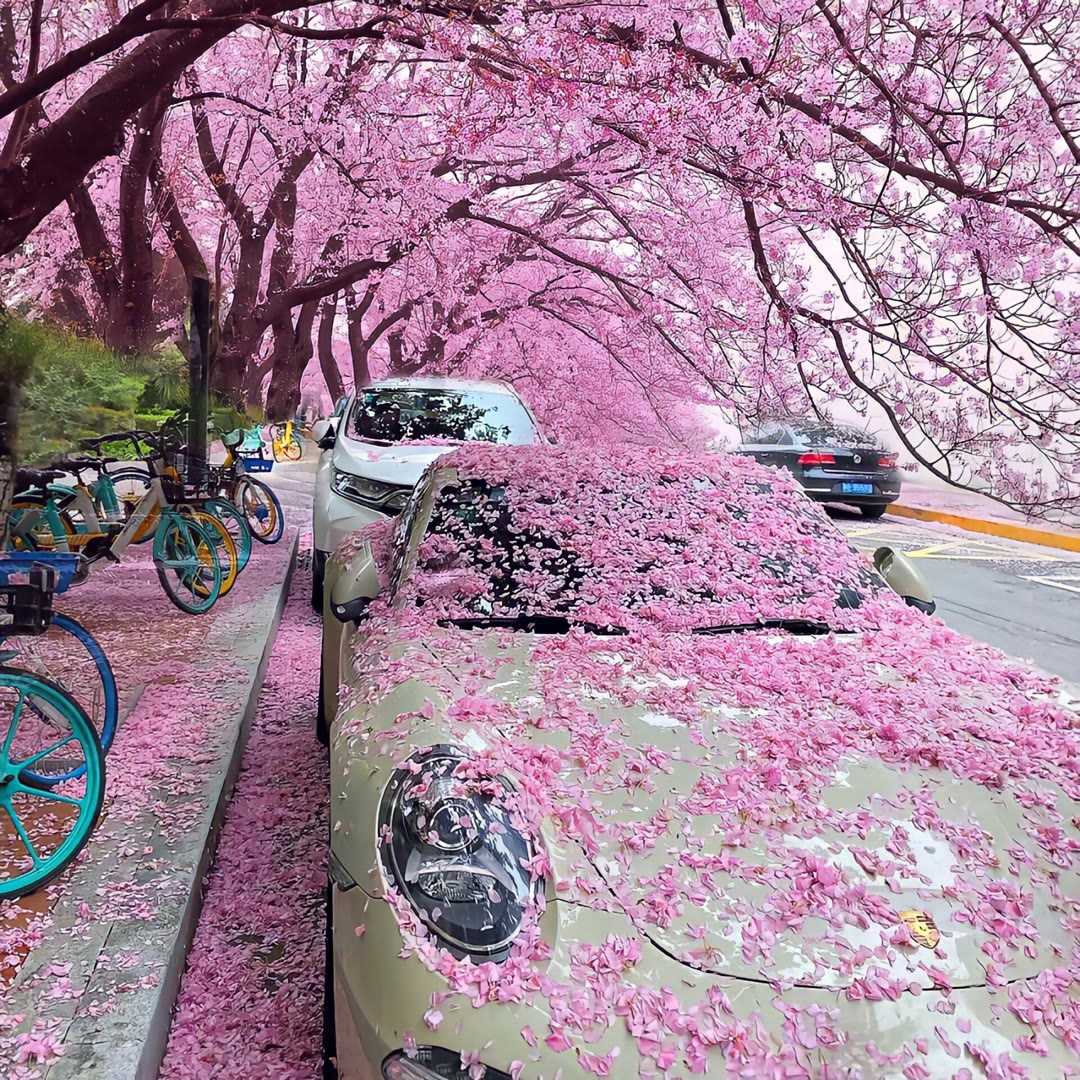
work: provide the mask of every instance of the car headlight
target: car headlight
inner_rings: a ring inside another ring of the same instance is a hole
[[[396,485],[359,476],[334,468],[332,470],[332,486],[335,492],[352,501],[391,513],[396,513],[403,506],[408,494],[408,489],[404,489]]]
[[[382,1075],[385,1080],[471,1080],[472,1072],[463,1066],[461,1054],[438,1047],[419,1046],[411,1058],[403,1051],[397,1051],[389,1055],[382,1064]],[[500,1070],[485,1065],[483,1074],[484,1080],[510,1080],[510,1075]]]
[[[535,851],[530,840],[511,824],[507,799],[515,790],[504,777],[486,778],[480,782],[455,775],[456,768],[468,759],[455,747],[442,745],[418,751],[411,759],[420,767],[416,773],[409,768],[396,769],[384,793],[379,812],[379,849],[384,873],[446,947],[460,955],[472,954],[495,960],[506,951],[520,929],[525,911],[541,884],[528,868]]]

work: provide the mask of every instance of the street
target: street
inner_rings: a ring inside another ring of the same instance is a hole
[[[945,526],[931,526],[888,517],[872,524],[842,510],[832,511],[836,523],[856,546],[870,553],[882,545],[891,546],[914,558],[932,586],[938,606],[936,614],[949,626],[1073,682],[1080,680],[1080,555],[989,536],[978,536]]]

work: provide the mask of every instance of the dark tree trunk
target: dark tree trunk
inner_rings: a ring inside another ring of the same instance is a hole
[[[273,353],[264,360],[254,360],[248,363],[243,382],[243,398],[245,402],[261,402],[263,398],[262,387],[265,377],[272,370],[274,359]]]
[[[368,359],[370,346],[363,332],[363,318],[371,302],[372,293],[370,291],[363,301],[353,302],[350,298],[354,295],[350,292],[347,296],[347,327],[352,361],[354,390],[370,384],[371,379]]]
[[[121,151],[127,119],[179,76],[190,65],[236,27],[225,20],[206,29],[167,31],[149,35],[98,79],[61,116],[23,141],[15,160],[7,168],[0,168],[0,255],[16,249],[57,205],[61,204],[98,161]],[[234,14],[239,6],[234,0],[211,5],[206,10],[207,15]]]
[[[157,342],[154,305],[155,291],[154,260],[147,194],[150,173],[160,145],[161,126],[171,91],[165,90],[138,112],[131,153],[121,172],[119,197],[120,239],[120,271],[119,294],[106,336],[106,345],[115,351],[126,354],[144,354],[150,352]]]
[[[241,342],[234,344],[221,340],[216,355],[211,358],[211,386],[214,391],[232,403],[239,404],[244,398],[245,375],[248,364],[248,356],[246,350],[246,343]]]
[[[18,360],[0,357],[0,551],[6,548],[11,501],[15,493],[16,447],[19,395],[24,373]],[[3,335],[3,313],[0,309],[0,339]]]
[[[291,316],[274,324],[275,340],[271,380],[267,395],[265,410],[267,420],[271,422],[285,421],[294,417],[300,403],[300,388],[302,377],[313,355],[312,333],[318,306],[317,301],[311,301],[301,308],[294,328]]]
[[[332,403],[336,403],[345,393],[343,380],[333,350],[333,334],[337,311],[337,301],[336,297],[325,302],[321,310],[321,319],[318,334],[318,356],[321,369]]]
[[[0,301],[0,552],[6,548],[11,500],[14,494],[17,459],[18,414],[22,385],[30,373],[34,359],[17,340],[12,339],[7,313]]]

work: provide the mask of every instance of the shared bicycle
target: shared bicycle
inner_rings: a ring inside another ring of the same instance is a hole
[[[116,686],[104,655],[90,634],[72,619],[60,631],[76,639],[89,657],[97,676],[73,690],[71,683],[79,679],[66,664],[49,663],[46,650],[33,649],[28,642],[43,638],[59,617],[52,612],[52,595],[72,582],[78,557],[70,555],[51,556],[51,565],[27,562],[14,555],[0,556],[0,729],[3,733],[0,762],[0,899],[11,899],[31,893],[53,880],[76,858],[96,826],[104,800],[105,765],[102,735],[111,743],[116,724]],[[99,730],[83,705],[92,700],[103,708]]]
[[[303,443],[297,434],[293,421],[287,421],[286,423],[271,425],[270,430],[273,456],[275,461],[298,461],[302,458],[304,449]]]
[[[227,440],[226,462],[207,469],[207,483],[198,491],[183,481],[180,419],[154,433],[146,431],[118,432],[80,442],[88,456],[64,460],[43,471],[22,470],[9,527],[11,548],[24,551],[78,552],[82,556],[81,581],[95,562],[119,560],[128,546],[153,541],[153,559],[163,591],[178,608],[196,615],[209,610],[220,596],[226,595],[250,559],[252,540],[274,544],[284,533],[284,516],[278,499],[269,487],[247,474],[244,455],[233,440]],[[124,464],[101,454],[103,446],[127,440],[134,448],[140,464]],[[59,482],[72,473],[76,482]]]

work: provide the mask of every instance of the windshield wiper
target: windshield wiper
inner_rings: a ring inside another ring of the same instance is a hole
[[[806,619],[764,619],[752,623],[738,624],[727,624],[692,628],[691,634],[704,635],[714,635],[774,629],[781,630],[797,635],[822,635],[830,633],[851,633],[852,631],[836,630],[824,622]]]
[[[589,633],[607,636],[619,636],[628,634],[627,628],[615,626],[604,626],[586,621],[572,620],[563,616],[527,615],[517,616],[475,616],[438,619],[438,625],[446,627],[450,626],[467,629],[505,628],[535,634],[567,634],[573,629],[577,628]]]

